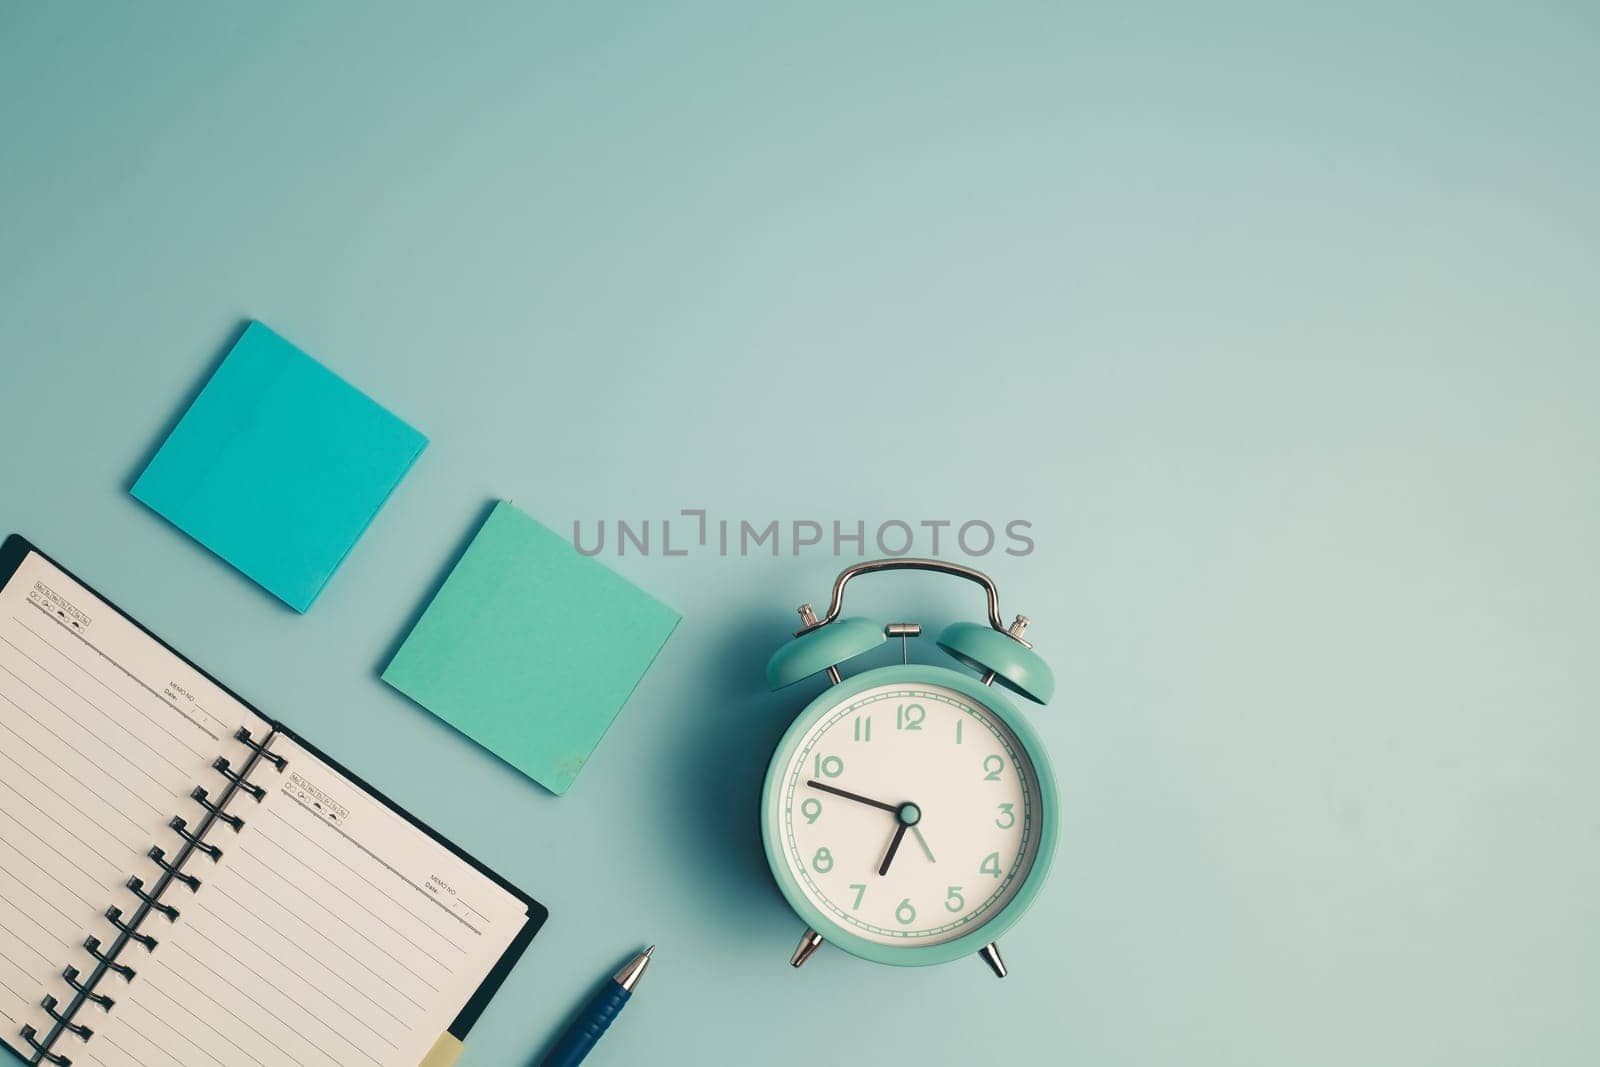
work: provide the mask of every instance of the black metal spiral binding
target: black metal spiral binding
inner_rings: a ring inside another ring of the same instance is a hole
[[[52,995],[46,995],[40,1000],[40,1005],[50,1017],[61,1025],[63,1029],[76,1035],[85,1040],[93,1036],[93,1030],[87,1026],[72,1022],[65,1012],[61,1011],[56,997]]]
[[[268,751],[266,746],[271,742],[258,743],[253,740],[250,731],[244,727],[239,727],[233,738],[245,745],[258,755],[261,759],[271,762],[280,774],[287,766],[287,760],[284,756]]]
[[[58,1067],[70,1067],[72,1061],[67,1056],[49,1051],[44,1042],[39,1039],[35,1028],[30,1025],[25,1025],[20,1028],[20,1035],[35,1051],[41,1058],[43,1062],[54,1064]]]
[[[158,941],[152,936],[140,932],[135,924],[124,920],[122,910],[114,905],[104,911],[104,918],[113,926],[124,934],[128,940],[140,943],[149,951],[153,951],[157,947]]]
[[[266,789],[247,780],[242,772],[232,770],[230,761],[223,757],[218,757],[212,764],[213,769],[234,784],[242,791],[250,795],[258,802],[262,801],[266,795]]]
[[[121,974],[125,980],[132,982],[137,972],[131,967],[120,963],[109,953],[101,952],[101,941],[97,937],[90,935],[83,943],[83,948],[95,959],[104,965],[106,969]]]
[[[214,862],[221,858],[222,851],[219,847],[203,840],[194,832],[188,829],[188,822],[180,816],[175,816],[169,821],[168,826],[196,850],[208,855]]]
[[[159,867],[170,875],[173,880],[185,884],[192,892],[198,890],[201,884],[201,880],[194,876],[184,872],[177,866],[166,859],[165,851],[160,846],[152,846],[146,856]]]
[[[68,965],[62,971],[62,977],[70,988],[82,995],[85,1000],[99,1005],[108,1012],[116,1002],[110,997],[94,991],[88,983],[80,980],[80,973],[76,967]]]
[[[197,829],[191,829],[187,819],[175,815],[167,825],[186,843],[177,856],[170,860],[161,846],[152,846],[145,855],[164,873],[153,890],[139,876],[130,876],[124,886],[140,901],[140,907],[128,918],[120,907],[109,906],[103,916],[120,934],[109,948],[96,936],[85,937],[82,948],[100,965],[86,978],[76,967],[66,966],[60,974],[75,995],[64,1009],[56,997],[47,994],[39,1003],[55,1024],[43,1039],[32,1025],[19,1028],[22,1038],[35,1051],[31,1062],[70,1067],[72,1059],[53,1050],[54,1042],[67,1032],[87,1041],[95,1031],[74,1019],[78,1009],[83,1003],[95,1003],[108,1012],[116,1001],[96,988],[102,973],[114,972],[131,982],[137,974],[134,968],[120,961],[121,950],[128,942],[137,942],[153,953],[159,940],[139,929],[146,915],[158,911],[170,921],[178,919],[180,910],[160,899],[165,887],[174,881],[184,884],[193,892],[200,888],[201,880],[182,869],[189,854],[202,852],[215,862],[221,858],[222,849],[204,839],[212,824],[222,822],[237,832],[244,827],[244,819],[224,810],[235,792],[244,792],[260,803],[268,791],[246,778],[259,761],[269,762],[281,773],[287,765],[286,758],[266,750],[272,739],[257,743],[246,728],[240,727],[233,738],[251,750],[242,770],[236,771],[227,757],[218,757],[211,766],[227,780],[228,786],[215,802],[205,788],[196,786],[189,795],[206,813]]]
[[[225,812],[221,806],[211,801],[208,792],[202,787],[197,786],[192,791],[189,797],[213,815],[215,819],[228,825],[236,832],[240,831],[244,825],[244,821],[241,817]]]
[[[153,894],[146,891],[142,879],[136,876],[130,876],[124,886],[152,910],[161,913],[170,921],[175,921],[180,914],[177,908],[162,902]]]

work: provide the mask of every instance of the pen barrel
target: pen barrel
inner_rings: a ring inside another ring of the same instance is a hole
[[[630,998],[631,994],[615,981],[609,981],[601,992],[590,1002],[542,1063],[542,1067],[576,1067],[588,1054]]]

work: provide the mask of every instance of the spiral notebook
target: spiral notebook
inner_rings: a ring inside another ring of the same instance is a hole
[[[25,1063],[109,1067],[408,1067],[449,1058],[545,919],[545,909],[416,821],[284,726],[264,717],[22,539],[13,535],[0,548],[0,1037]]]

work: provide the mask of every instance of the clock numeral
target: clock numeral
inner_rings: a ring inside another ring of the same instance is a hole
[[[980,873],[991,875],[993,877],[998,878],[1002,875],[999,853],[995,852],[988,855],[979,867]]]
[[[897,729],[905,731],[921,731],[926,718],[926,708],[920,704],[898,705],[897,712]]]
[[[857,716],[854,720],[854,740],[858,742],[871,742],[872,722],[870,715],[864,718]]]
[[[834,859],[829,849],[825,847],[819,847],[814,855],[812,862],[813,869],[819,873],[828,873],[834,868]]]
[[[957,719],[955,733],[955,742],[959,745],[963,743],[963,732],[964,720]]]
[[[852,905],[852,910],[858,910],[862,903],[867,885],[859,883],[852,883],[848,887],[856,892],[855,899]]]
[[[808,824],[814,824],[819,819],[822,812],[822,805],[819,799],[813,798],[808,798],[801,804],[801,811]]]
[[[958,885],[953,885],[948,887],[945,905],[948,911],[953,913],[960,912],[967,905],[961,891],[963,887]]]
[[[915,921],[917,913],[909,898],[902,900],[895,911],[895,919],[902,925],[910,925]]]
[[[844,762],[840,757],[831,755],[824,757],[820,753],[816,755],[814,764],[816,777],[836,778],[842,775],[845,767]]]
[[[1017,822],[1014,812],[1014,803],[1003,803],[998,806],[1002,816],[995,820],[995,825],[1001,829],[1011,829]]]
[[[1006,763],[1000,755],[989,755],[984,758],[983,767],[986,772],[984,781],[1000,781],[1002,772]]]

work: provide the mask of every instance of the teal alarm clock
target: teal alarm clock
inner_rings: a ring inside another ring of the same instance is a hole
[[[1059,796],[1045,747],[1009,693],[1043,706],[1054,694],[1053,672],[1023,637],[1028,619],[1002,622],[996,585],[980,571],[940,560],[899,558],[858,563],[837,575],[826,615],[819,620],[809,603],[799,609],[803,627],[767,664],[767,682],[774,691],[824,672],[832,685],[800,711],[771,758],[760,803],[765,852],[779,889],[807,927],[790,963],[799,968],[825,941],[871,962],[926,966],[978,954],[1000,978],[1007,974],[997,940],[1018,921],[1042,888],[1051,863],[1059,826]],[[919,625],[840,616],[845,587],[855,576],[909,568],[968,579],[985,589],[988,623],[957,622],[940,633],[938,644],[960,667],[909,663],[908,641],[922,633]],[[899,637],[903,662],[843,677],[839,666]]]

